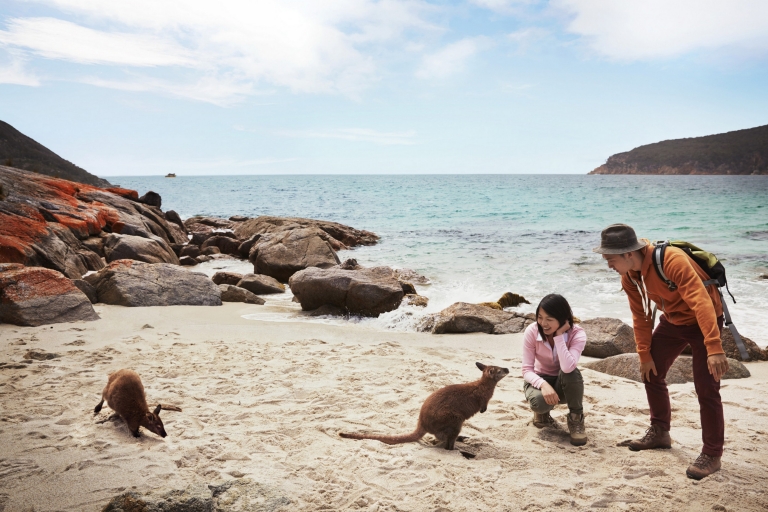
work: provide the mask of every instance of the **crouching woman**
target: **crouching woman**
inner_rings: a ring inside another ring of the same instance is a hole
[[[565,298],[557,294],[551,294],[543,297],[536,310],[536,322],[528,326],[524,334],[523,346],[522,369],[524,381],[524,394],[534,413],[533,424],[537,427],[556,426],[555,420],[550,416],[550,412],[557,404],[566,403],[569,409],[567,420],[571,444],[577,446],[587,444],[587,436],[585,432],[583,406],[584,383],[577,364],[586,343],[586,335],[583,329],[575,324],[570,306]]]

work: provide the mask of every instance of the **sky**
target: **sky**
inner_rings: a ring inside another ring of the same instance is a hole
[[[0,119],[93,174],[105,177],[135,175],[326,174],[405,174],[464,173],[583,174],[604,163],[610,155],[661,140],[707,135],[768,124],[768,2],[761,0],[468,0],[464,1],[376,0],[5,0],[0,3]]]

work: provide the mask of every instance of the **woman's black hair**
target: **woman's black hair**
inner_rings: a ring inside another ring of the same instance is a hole
[[[570,305],[564,297],[558,294],[549,294],[544,297],[537,306],[536,313],[537,327],[542,340],[547,339],[540,324],[538,324],[538,319],[539,311],[542,309],[550,316],[558,320],[560,328],[568,321],[571,327],[575,324],[572,311]]]

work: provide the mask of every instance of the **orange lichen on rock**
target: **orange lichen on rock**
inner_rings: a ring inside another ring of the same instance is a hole
[[[39,267],[27,267],[0,272],[0,287],[3,291],[4,300],[16,302],[24,301],[38,297],[55,296],[78,291],[72,282],[57,271]]]
[[[134,200],[138,200],[138,192],[134,190],[127,189],[114,187],[104,189],[104,190],[126,198]]]

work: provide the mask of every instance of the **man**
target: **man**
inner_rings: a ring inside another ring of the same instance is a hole
[[[628,447],[633,451],[671,448],[670,428],[671,408],[665,377],[669,368],[687,345],[691,346],[695,389],[699,399],[703,446],[700,456],[688,468],[686,473],[689,478],[699,480],[720,470],[724,439],[724,420],[720,392],[720,379],[728,371],[728,363],[722,347],[720,332],[723,321],[721,300],[715,286],[704,287],[703,281],[708,280],[707,274],[680,249],[667,246],[662,271],[678,287],[671,291],[653,267],[653,246],[647,239],[638,240],[634,231],[629,225],[613,224],[601,232],[601,245],[593,250],[601,254],[610,268],[621,274],[622,287],[628,297],[633,319],[635,338],[640,361],[640,369],[650,408],[651,424],[643,438],[631,441]],[[659,324],[654,331],[652,301],[662,313]]]

